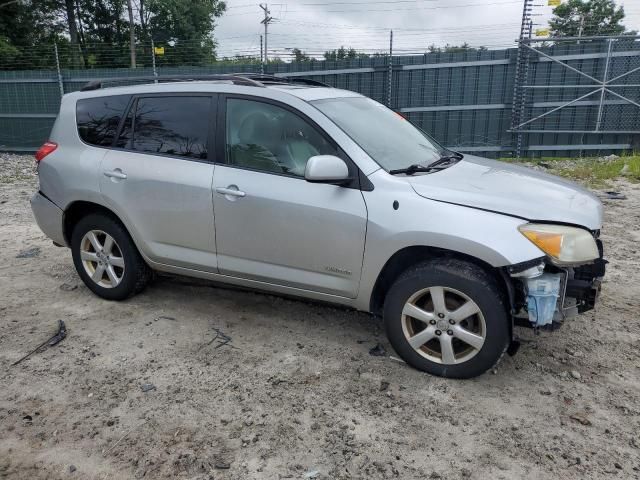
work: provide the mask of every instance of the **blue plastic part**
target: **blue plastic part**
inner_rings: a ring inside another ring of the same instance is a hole
[[[538,277],[527,279],[527,305],[529,320],[533,326],[538,327],[551,324],[556,310],[559,296],[561,274],[553,274],[545,273]]]

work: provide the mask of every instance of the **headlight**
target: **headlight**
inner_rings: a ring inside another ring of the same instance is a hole
[[[555,263],[564,264],[574,264],[586,262],[599,258],[599,254],[595,240],[589,232],[580,228],[550,224],[525,224],[518,228],[520,232],[545,253],[552,258]]]

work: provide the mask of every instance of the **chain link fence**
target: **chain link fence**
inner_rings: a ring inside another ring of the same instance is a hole
[[[39,46],[22,50],[20,55],[0,57],[0,150],[33,151],[46,139],[58,111],[61,95],[78,90],[87,82],[96,79],[111,79],[108,85],[130,84],[126,77],[231,73],[247,72],[311,78],[335,87],[356,91],[387,105],[452,149],[489,156],[561,156],[617,153],[640,148],[640,42],[636,36],[622,38],[603,37],[573,41],[531,41],[503,49],[463,49],[453,52],[438,52],[415,55],[379,53],[341,60],[316,60],[297,62],[290,56],[269,55],[270,61],[265,64],[253,52],[233,52],[233,58],[214,58],[212,46],[199,44],[160,47],[149,42],[136,45],[136,69],[129,68],[131,57],[128,47],[101,45],[85,46],[83,50],[68,44]]]
[[[516,101],[513,105],[512,130],[526,146],[539,145],[541,149],[561,145],[568,150],[575,144],[581,145],[583,149],[593,148],[602,149],[605,144],[613,150],[640,148],[640,37],[632,36],[607,37],[544,39],[523,39],[520,47],[527,66],[516,77]]]

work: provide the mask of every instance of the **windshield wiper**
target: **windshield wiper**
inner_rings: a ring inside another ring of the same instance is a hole
[[[431,167],[418,164],[413,164],[408,167],[400,169],[389,170],[390,175],[401,174],[412,175],[419,172],[428,172],[434,169]]]
[[[456,163],[463,158],[461,154],[451,155],[442,156],[438,159],[431,163],[427,165],[427,168],[433,168],[446,165],[446,166],[450,166],[450,164]]]
[[[421,172],[430,172],[436,170],[442,170],[455,163],[456,163],[463,158],[462,154],[455,152],[450,152],[450,155],[442,156],[433,162],[427,165],[413,164],[408,167],[400,169],[390,170],[389,173],[393,175],[400,174],[412,175]]]
[[[464,157],[464,155],[463,154],[459,152],[453,151],[447,149],[445,150],[447,154],[446,156],[455,158],[459,159],[463,159]]]

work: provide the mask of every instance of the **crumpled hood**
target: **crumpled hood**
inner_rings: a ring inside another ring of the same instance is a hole
[[[418,195],[430,199],[498,212],[533,221],[548,221],[580,225],[594,231],[602,226],[602,204],[596,196],[573,182],[551,175],[524,167],[473,156],[465,155],[463,160],[445,170],[430,174],[407,176],[406,178]]]

